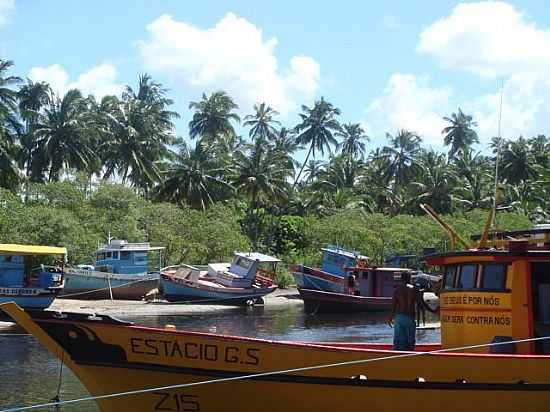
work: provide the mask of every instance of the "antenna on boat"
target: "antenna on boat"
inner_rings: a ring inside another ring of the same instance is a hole
[[[503,100],[504,82],[501,78],[501,84],[500,103],[499,110],[498,133],[498,142],[496,158],[495,165],[495,174],[494,195],[493,204],[494,216],[492,225],[494,230],[496,230],[496,207],[497,203],[498,183],[499,162],[500,158],[501,143],[501,130],[502,112]]]
[[[504,81],[502,78],[501,81],[500,96],[498,125],[497,146],[497,150],[495,164],[495,170],[494,191],[493,204],[482,233],[480,240],[478,244],[478,248],[484,248],[486,247],[489,231],[495,233],[497,229],[496,224],[496,213],[498,190],[498,178],[501,143],[501,129],[502,113],[503,99]]]

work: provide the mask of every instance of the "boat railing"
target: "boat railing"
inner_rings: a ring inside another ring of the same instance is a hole
[[[262,268],[258,268],[256,272],[256,276],[261,276],[265,278],[267,278],[273,281],[276,280],[277,276],[276,272],[266,269]]]
[[[275,280],[261,275],[256,275],[254,282],[260,286],[265,288],[266,287],[276,286]]]
[[[518,240],[525,241],[527,244],[529,249],[534,250],[550,250],[550,236],[547,234],[544,238],[530,237],[524,237],[517,239],[506,239],[502,238],[492,239],[488,239],[486,243],[487,247],[491,247],[497,249],[510,249],[510,240]]]
[[[199,270],[197,271],[206,270],[208,267],[205,265],[196,265],[182,264],[178,264],[176,265],[172,265],[161,268],[161,272],[176,270],[180,268],[186,268],[194,270]]]

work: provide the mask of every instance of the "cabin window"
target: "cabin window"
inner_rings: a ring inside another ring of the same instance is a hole
[[[147,263],[147,252],[138,252],[134,253],[134,263],[138,263],[136,264],[143,263]]]
[[[105,255],[105,259],[112,259],[112,252],[110,251],[108,252],[106,252]]]
[[[97,259],[100,260],[104,260],[105,258],[105,253],[98,253],[97,255]]]
[[[245,269],[248,269],[250,266],[251,265],[251,261],[247,259],[241,257],[236,261],[236,265],[241,267]]]
[[[482,270],[481,289],[493,289],[500,290],[505,289],[506,283],[506,277],[507,265],[503,264],[484,264]]]
[[[119,252],[117,251],[113,251],[112,254],[112,258],[115,259],[119,259]]]
[[[130,252],[126,251],[121,251],[120,254],[120,260],[129,260],[130,258]]]
[[[473,264],[460,265],[460,272],[457,284],[457,289],[472,289],[476,288],[477,272],[477,265]]]
[[[147,257],[147,253],[145,252],[135,252],[134,255],[134,263],[137,264],[146,264],[148,260]]]
[[[445,289],[453,289],[455,284],[456,274],[456,266],[447,266],[446,268],[444,286]]]

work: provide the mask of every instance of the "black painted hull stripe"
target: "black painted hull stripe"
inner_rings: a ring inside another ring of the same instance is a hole
[[[550,384],[508,383],[486,383],[428,382],[423,382],[396,380],[366,379],[339,378],[329,377],[319,377],[298,375],[280,374],[281,375],[261,376],[246,380],[267,381],[281,383],[309,384],[360,387],[366,387],[396,389],[411,389],[481,391],[516,391],[523,392],[550,391]],[[143,363],[105,363],[85,362],[79,361],[78,365],[99,367],[118,368],[155,372],[179,374],[205,376],[219,378],[228,378],[246,375],[249,373],[207,369],[176,367]]]

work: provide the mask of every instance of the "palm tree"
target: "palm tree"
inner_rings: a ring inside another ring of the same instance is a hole
[[[301,149],[291,131],[283,127],[275,136],[274,140],[271,144],[275,159],[281,162],[280,166],[286,169],[289,176],[293,177],[295,173],[295,169],[299,164],[292,156],[297,150]]]
[[[477,133],[472,129],[478,125],[473,119],[471,115],[465,115],[459,107],[458,114],[454,113],[450,117],[443,117],[444,120],[450,123],[450,126],[446,127],[442,130],[442,134],[445,134],[444,139],[444,143],[446,146],[451,145],[449,152],[449,157],[452,158],[458,151],[467,149],[474,143],[479,143]]]
[[[279,113],[264,103],[259,104],[261,105],[254,105],[255,115],[247,115],[244,119],[243,126],[247,127],[250,126],[249,136],[253,142],[257,139],[263,139],[267,141],[274,140],[278,135],[276,127],[274,125],[280,125],[280,122],[274,119]]]
[[[361,142],[363,140],[367,142],[370,140],[359,123],[355,124],[349,123],[343,125],[342,130],[337,132],[336,135],[343,138],[343,141],[337,145],[337,149],[341,149],[342,154],[347,158],[354,160],[358,158],[363,159],[365,152],[365,143]]]
[[[139,100],[147,104],[156,104],[160,103],[164,106],[169,106],[174,102],[170,99],[166,98],[167,89],[163,88],[161,84],[157,82],[155,82],[149,74],[146,73],[138,77],[138,86],[137,91],[134,91],[131,86],[126,86],[122,96],[123,101],[132,99]]]
[[[147,195],[153,185],[161,181],[160,163],[174,155],[168,146],[177,143],[174,133],[173,119],[180,116],[175,112],[168,110],[168,106],[172,104],[172,100],[165,97],[166,90],[162,88],[160,84],[155,82],[147,75],[140,76],[138,89],[136,93],[128,85],[122,97],[122,102],[114,97],[101,100],[105,114],[102,121],[103,139],[101,149],[105,170],[104,178],[108,178],[117,173],[123,182],[130,181],[133,186],[140,189]]]
[[[361,161],[352,160],[342,155],[332,157],[325,172],[319,178],[319,184],[330,187],[332,190],[345,188],[352,189],[357,185],[360,178],[363,165]]]
[[[208,205],[221,198],[221,194],[228,191],[233,188],[223,177],[225,169],[214,157],[212,147],[204,145],[201,141],[197,141],[194,149],[192,150],[186,145],[183,146],[175,161],[171,164],[165,173],[166,177],[159,188],[158,197],[163,200],[189,204],[192,208],[206,210]]]
[[[467,150],[459,151],[459,155],[454,158],[454,167],[458,181],[457,186],[457,193],[456,200],[461,203],[467,205],[468,208],[481,208],[489,206],[491,200],[492,184],[492,166],[490,160],[479,153],[473,154],[472,150]]]
[[[21,126],[16,115],[16,92],[11,88],[20,82],[20,78],[6,75],[9,68],[13,66],[13,62],[8,60],[0,60],[0,186],[11,189],[15,189],[19,179],[19,175],[15,160],[17,156],[16,138],[22,134]]]
[[[341,126],[336,118],[341,112],[330,103],[321,98],[321,100],[315,102],[314,107],[311,109],[304,105],[302,106],[301,123],[296,126],[295,130],[298,134],[296,141],[299,145],[310,146],[309,150],[294,183],[293,187],[296,185],[311,154],[315,157],[316,149],[323,155],[326,148],[331,154],[331,146],[336,146],[338,143],[333,134],[341,130]]]
[[[319,160],[310,160],[305,168],[306,180],[307,183],[312,183],[318,179],[325,170],[326,162]]]
[[[428,203],[434,208],[441,213],[447,213],[452,212],[453,200],[453,196],[456,186],[456,177],[451,168],[445,155],[437,153],[433,150],[427,151],[423,150],[419,157],[419,161],[422,167],[423,172],[418,176],[418,180],[411,184],[416,187],[417,192],[415,198],[416,204],[414,209],[418,210],[418,203]]]
[[[15,190],[19,182],[19,172],[15,160],[18,154],[18,148],[16,144],[16,137],[22,134],[21,125],[14,115],[10,115],[0,123],[0,186],[11,190]]]
[[[40,113],[43,108],[51,103],[50,98],[52,91],[48,83],[44,82],[37,82],[27,79],[27,83],[17,91],[18,107],[21,117],[25,122],[25,130],[21,137],[21,143],[22,149],[19,161],[20,167],[25,169],[27,176],[30,176],[32,153],[34,142],[34,130]]]
[[[501,164],[501,175],[510,184],[515,185],[531,179],[537,179],[538,173],[534,167],[535,161],[532,153],[527,142],[524,138],[520,137],[517,141],[508,141],[502,151]]]
[[[536,162],[539,165],[546,170],[550,164],[550,140],[544,135],[537,135],[536,137],[532,137],[528,142],[531,149],[531,151]]]
[[[59,181],[61,171],[64,167],[87,171],[95,154],[88,137],[89,115],[86,100],[82,98],[81,92],[73,88],[62,98],[55,96],[50,96],[50,103],[39,116],[34,131],[34,140],[31,164],[31,177],[35,180],[42,180],[45,172],[48,176],[48,181]]]
[[[231,97],[223,91],[217,91],[208,96],[204,93],[200,102],[190,102],[189,108],[195,110],[192,119],[189,123],[189,134],[191,138],[201,138],[207,143],[215,142],[225,136],[235,136],[235,131],[231,122],[240,122],[240,117],[233,111],[239,108]]]
[[[289,173],[282,160],[278,159],[281,155],[273,150],[274,149],[259,138],[251,148],[248,153],[242,152],[237,152],[235,159],[235,164],[233,184],[238,193],[244,194],[249,198],[248,219],[251,225],[249,232],[254,244],[257,245],[259,226],[259,218],[258,211],[261,202],[274,201],[281,203],[285,201],[286,196],[287,180]]]
[[[385,146],[382,150],[382,154],[388,158],[387,162],[387,166],[382,175],[387,183],[393,181],[394,187],[400,187],[404,186],[411,181],[412,177],[417,175],[420,169],[417,159],[420,149],[421,138],[413,132],[403,129],[397,133],[395,137],[387,133],[386,135],[391,146]]]
[[[13,61],[0,59],[0,120],[5,119],[16,111],[17,107],[16,102],[17,93],[11,88],[17,85],[21,80],[19,77],[6,75],[7,71],[14,65]]]
[[[109,178],[116,172],[123,182],[129,180],[134,187],[141,188],[146,194],[154,183],[161,181],[159,162],[170,157],[171,153],[167,145],[173,143],[174,139],[170,132],[158,124],[158,118],[155,110],[149,110],[152,106],[144,105],[138,100],[132,99],[120,103],[109,117],[109,139],[104,142],[102,149],[102,153],[104,157],[105,171],[104,178]]]

